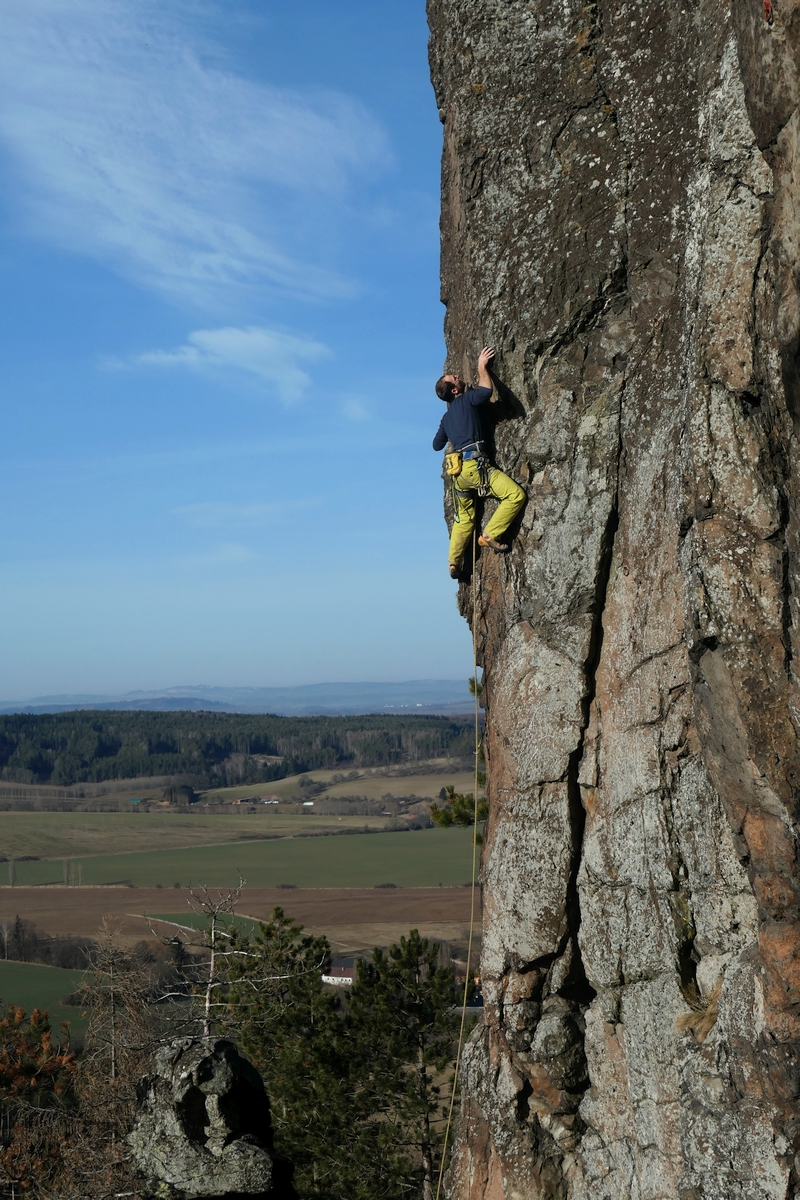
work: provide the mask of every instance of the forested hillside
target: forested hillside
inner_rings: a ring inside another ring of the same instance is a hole
[[[0,716],[0,778],[11,782],[67,784],[149,776],[184,775],[208,786],[227,784],[230,773],[243,782],[265,782],[307,770],[348,766],[379,766],[446,755],[455,756],[471,753],[473,739],[467,724],[457,719],[433,716],[292,717],[188,712],[139,712],[76,711],[56,714]]]

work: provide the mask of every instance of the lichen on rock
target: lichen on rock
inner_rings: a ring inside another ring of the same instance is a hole
[[[485,680],[487,777],[491,808],[483,855],[485,1021],[465,1049],[462,1111],[447,1189],[453,1200],[768,1200],[800,1195],[800,870],[797,853],[800,699],[796,669],[800,588],[800,3],[752,0],[621,4],[616,0],[428,0],[431,69],[444,135],[442,187],[442,289],[449,368],[468,377],[481,344],[495,344],[499,400],[493,410],[497,463],[526,487],[529,499],[507,556],[480,556],[473,613],[471,585],[460,588],[459,607],[475,630]]]
[[[261,1078],[253,1066],[239,1055],[230,1040],[181,1038],[157,1052],[154,1072],[141,1081],[138,1091],[139,1105],[134,1129],[129,1136],[134,1162],[145,1181],[144,1194],[158,1200],[294,1200],[291,1163],[274,1153],[269,1104]]]

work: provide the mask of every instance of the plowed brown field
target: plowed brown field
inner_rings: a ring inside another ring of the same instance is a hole
[[[266,920],[277,904],[312,932],[326,934],[338,954],[391,943],[414,927],[424,936],[459,942],[467,938],[470,912],[470,888],[359,889],[245,889],[238,911],[241,915]],[[185,889],[141,889],[122,887],[49,887],[0,888],[0,922],[13,919],[18,915],[35,923],[41,931],[53,935],[95,935],[102,918],[107,915],[117,922],[124,938],[134,940],[151,936],[146,914],[189,912]]]

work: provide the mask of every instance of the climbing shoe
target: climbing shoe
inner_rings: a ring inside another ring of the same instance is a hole
[[[460,574],[459,568],[456,564],[450,563],[449,566],[449,571],[450,577],[454,579],[458,579]]]
[[[494,549],[493,550],[498,553],[503,553],[508,550],[508,546],[499,542],[493,538],[484,534],[479,536],[478,542],[481,547]]]

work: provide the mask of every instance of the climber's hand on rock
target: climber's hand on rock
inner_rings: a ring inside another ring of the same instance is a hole
[[[492,347],[484,347],[479,356],[478,363],[478,384],[482,387],[492,389],[493,383],[488,371],[488,365],[494,357],[495,352]]]

